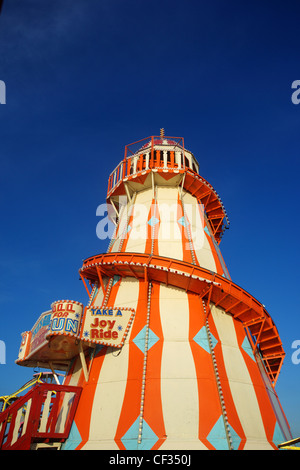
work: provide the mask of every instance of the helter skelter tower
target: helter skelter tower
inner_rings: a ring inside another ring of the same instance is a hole
[[[291,433],[274,388],[285,354],[275,325],[263,304],[231,280],[219,248],[220,241],[228,220],[222,201],[212,186],[199,173],[199,165],[192,153],[184,148],[184,138],[166,137],[162,130],[160,137],[153,136],[125,147],[125,156],[109,177],[107,202],[114,212],[115,231],[106,253],[93,256],[84,261],[79,273],[89,295],[87,306],[76,306],[82,313],[77,330],[73,329],[76,313],[69,300],[54,303],[47,332],[48,348],[41,356],[22,352],[17,363],[25,365],[37,364],[45,368],[50,360],[54,368],[68,369],[64,385],[81,387],[81,393],[69,436],[61,449],[276,449],[278,444],[291,438]],[[65,355],[59,355],[60,347],[65,350]]]

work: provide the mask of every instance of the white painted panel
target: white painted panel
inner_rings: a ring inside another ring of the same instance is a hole
[[[189,342],[189,308],[187,294],[182,290],[160,285],[160,314],[164,340],[161,369],[161,390],[163,415],[167,439],[159,449],[206,449],[198,438],[199,426],[199,401],[195,366]]]
[[[157,187],[157,200],[160,217],[160,225],[158,235],[158,250],[160,256],[168,257],[182,260],[183,258],[182,239],[177,220],[178,219],[177,212],[178,189],[170,187]]]
[[[129,233],[129,238],[126,247],[126,252],[131,252],[144,253],[147,238],[148,230],[148,220],[153,194],[152,190],[148,190],[137,193],[136,200],[134,206],[133,219],[131,223],[131,230],[127,233]]]

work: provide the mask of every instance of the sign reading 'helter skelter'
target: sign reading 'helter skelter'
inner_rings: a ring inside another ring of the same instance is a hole
[[[123,345],[132,322],[135,313],[135,309],[120,307],[112,307],[102,308],[97,306],[93,306],[86,309],[81,330],[81,340],[92,343],[110,346],[112,347],[121,348]]]

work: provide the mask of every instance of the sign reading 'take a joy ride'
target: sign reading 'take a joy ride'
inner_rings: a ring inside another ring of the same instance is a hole
[[[81,340],[92,343],[110,346],[112,347],[121,348],[123,345],[131,324],[135,313],[134,309],[118,307],[111,307],[103,308],[95,306],[86,309],[81,330]]]

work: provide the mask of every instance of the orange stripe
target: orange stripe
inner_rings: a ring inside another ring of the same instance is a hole
[[[216,265],[216,271],[217,273],[222,275],[224,272],[217,252],[215,248],[214,243],[212,239],[213,237],[211,229],[204,216],[202,204],[198,203],[198,210],[201,218],[202,226],[204,231],[204,235],[208,241],[210,246],[211,251]],[[210,237],[204,229],[205,228],[209,231],[210,235]]]
[[[88,440],[89,436],[91,416],[94,399],[100,373],[106,353],[108,347],[104,346],[94,358],[92,364],[89,376],[89,380],[87,384],[82,370],[78,383],[83,388],[75,417],[75,421],[79,432],[83,440],[77,448],[77,450],[81,449]],[[112,288],[108,300],[108,305],[114,306],[114,302],[120,285],[120,280]],[[89,369],[91,359],[86,356],[87,368]],[[106,292],[109,285],[108,281]]]
[[[130,230],[128,231],[127,231],[126,232],[123,243],[121,250],[121,252],[125,252],[126,250],[126,246],[127,246],[130,234]],[[132,213],[129,219],[128,223],[126,227],[126,231],[128,228],[129,224],[132,228],[132,223],[134,215],[134,207],[132,210]],[[121,235],[122,237],[122,234]]]
[[[244,326],[240,323],[235,322],[235,328],[239,346],[251,378],[252,383],[254,388],[258,403],[261,415],[267,438],[268,442],[276,449],[278,448],[272,442],[273,438],[273,434],[276,422],[276,416],[266,390],[264,382],[261,375],[257,364],[247,353],[243,348],[242,344],[246,336]]]
[[[212,254],[216,265],[216,272],[221,275],[224,274],[225,274],[223,269],[219,258],[214,245],[212,238],[210,238],[214,235],[209,236],[205,230],[205,235],[209,243]],[[208,229],[210,233],[212,233],[211,232],[207,226],[207,223],[206,226]]]
[[[90,425],[93,403],[98,380],[100,372],[105,356],[108,347],[103,347],[94,359],[93,362],[89,377],[89,382],[82,384],[83,388],[74,419],[78,430],[82,438],[82,442],[77,446],[76,451],[82,448],[88,440],[89,436]],[[83,375],[81,372],[81,378]]]
[[[188,296],[190,316],[190,324],[189,337],[190,345],[194,360],[196,372],[199,398],[199,438],[208,449],[215,449],[206,438],[209,433],[221,415],[221,408],[214,372],[212,361],[209,353],[193,339],[204,325],[204,315],[202,303],[197,295],[189,293]]]
[[[188,222],[184,215],[182,204],[182,203],[178,194],[177,208],[177,224],[179,228],[181,236],[182,242],[183,257],[183,261],[187,262],[192,264],[193,262],[189,240],[186,227],[180,223],[178,221],[180,218],[181,220],[182,216],[186,223]],[[193,246],[193,244],[192,243],[192,248],[195,253]]]
[[[133,340],[146,324],[147,310],[147,300],[148,282],[139,281],[139,297],[134,321],[132,327],[129,342],[129,354],[128,369],[127,382],[125,391],[123,404],[115,437],[115,441],[120,449],[125,449],[121,439],[138,417],[140,412],[140,403],[142,383],[143,363],[144,356],[142,351],[136,345]]]
[[[155,199],[152,199],[152,204],[151,202],[150,210],[148,216],[148,221],[153,217],[157,218],[159,221],[154,227],[154,231],[152,226],[147,223],[147,238],[145,246],[145,253],[151,254],[152,243],[152,239],[154,236],[153,254],[158,255],[158,233],[160,222],[159,213],[158,209],[158,205],[155,205]]]
[[[217,330],[214,323],[211,313],[208,318],[209,326],[210,330],[212,334],[218,342],[214,348],[214,351],[222,389],[226,410],[229,424],[230,424],[241,439],[239,447],[240,450],[244,446],[246,442],[246,438],[237,413],[231,392],[222,352],[222,348],[220,339],[218,335]]]

